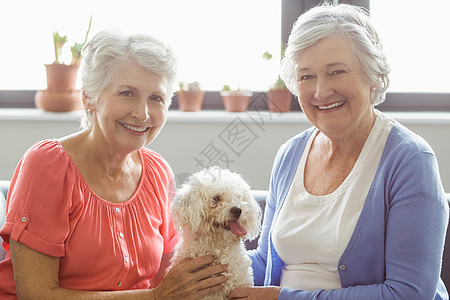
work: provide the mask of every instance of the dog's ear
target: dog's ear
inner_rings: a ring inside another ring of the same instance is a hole
[[[244,199],[243,199],[246,204],[246,220],[245,224],[243,224],[247,231],[246,239],[251,240],[257,238],[260,233],[261,228],[261,224],[262,212],[260,206],[248,190],[244,194]]]
[[[200,196],[198,189],[189,185],[184,185],[177,193],[173,200],[172,205],[172,216],[175,225],[178,231],[185,231],[187,230],[193,232],[198,230],[201,224],[203,212],[203,206],[202,208],[203,201],[201,201]]]

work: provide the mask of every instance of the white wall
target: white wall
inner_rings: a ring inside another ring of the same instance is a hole
[[[284,114],[271,114],[267,112],[236,113],[220,112],[210,112],[186,113],[171,110],[166,126],[157,139],[148,147],[162,154],[171,165],[180,184],[187,175],[200,169],[202,164],[209,165],[211,161],[219,161],[222,165],[242,174],[254,189],[267,189],[273,160],[279,146],[291,137],[310,126],[302,113],[296,112]],[[47,113],[37,110],[24,110],[0,109],[0,180],[10,179],[21,156],[35,142],[43,139],[60,137],[78,130],[81,112],[59,114]],[[450,193],[450,113],[392,113],[390,115],[409,128],[425,138],[433,148],[438,158],[442,180],[446,191]]]

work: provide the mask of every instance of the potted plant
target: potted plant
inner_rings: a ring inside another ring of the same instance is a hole
[[[269,111],[274,112],[289,112],[291,108],[292,96],[291,92],[287,88],[284,82],[279,74],[276,82],[271,86],[267,92],[268,100],[268,105]]]
[[[274,112],[289,112],[291,108],[292,96],[291,92],[287,88],[284,82],[278,74],[277,80],[272,84],[267,92],[268,102],[268,107],[269,111]],[[263,54],[263,58],[268,61],[272,59],[272,55],[267,51]],[[283,47],[282,46],[281,57],[283,57],[284,53]]]
[[[81,91],[76,89],[76,84],[81,58],[81,51],[87,40],[90,31],[92,20],[91,16],[85,38],[83,43],[75,43],[70,47],[72,55],[72,59],[70,64],[64,64],[61,59],[63,47],[68,41],[66,35],[61,36],[57,31],[53,32],[53,37],[55,60],[52,64],[46,64],[47,88],[46,90],[37,91],[35,98],[35,104],[37,108],[41,108],[47,111],[58,112],[63,112],[75,110],[79,110],[82,108],[81,95]]]
[[[179,89],[177,93],[178,104],[181,111],[187,111],[192,112],[201,110],[204,96],[204,91],[201,89],[199,81],[187,82],[189,83],[181,82],[179,84]]]
[[[225,110],[229,112],[242,112],[246,110],[249,104],[251,96],[254,94],[250,91],[238,89],[231,89],[229,85],[224,85],[220,93],[224,104]]]

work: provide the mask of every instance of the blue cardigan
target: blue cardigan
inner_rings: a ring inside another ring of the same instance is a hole
[[[444,242],[448,220],[448,207],[441,182],[436,158],[431,148],[423,139],[395,121],[388,138],[376,174],[370,188],[359,219],[349,242],[339,261],[338,268],[342,289],[307,291],[283,288],[278,299],[343,299],[347,300],[392,299],[448,299],[447,291],[440,277],[440,273]],[[278,215],[288,192],[307,141],[315,129],[311,128],[289,140],[279,149],[274,163],[262,230],[257,249],[249,252],[255,277],[255,285],[279,285],[282,270],[284,263],[276,253],[271,240],[271,229],[274,218]]]

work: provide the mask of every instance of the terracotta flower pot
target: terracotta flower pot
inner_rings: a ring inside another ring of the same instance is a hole
[[[66,92],[70,92],[75,90],[79,66],[74,65],[54,64],[45,65],[46,69],[47,79],[47,90],[51,91]]]
[[[202,91],[179,91],[177,94],[179,109],[182,111],[190,112],[199,111],[201,110],[204,96],[204,92]]]
[[[290,91],[287,89],[273,89],[268,91],[267,90],[268,101],[268,105],[269,111],[274,112],[289,112],[291,109],[292,96]]]
[[[226,111],[231,112],[241,112],[246,111],[249,104],[252,93],[250,92],[223,92],[223,90],[220,94],[223,100],[224,106]]]
[[[35,95],[35,107],[52,112],[65,112],[82,109],[81,91],[76,89],[76,84],[79,66],[59,64],[51,64],[45,65],[47,77],[47,89],[45,90],[37,91]]]
[[[79,90],[68,92],[60,92],[44,90],[36,91],[35,98],[35,103],[36,107],[50,112],[67,112],[77,110],[81,110],[82,108],[81,91]]]

